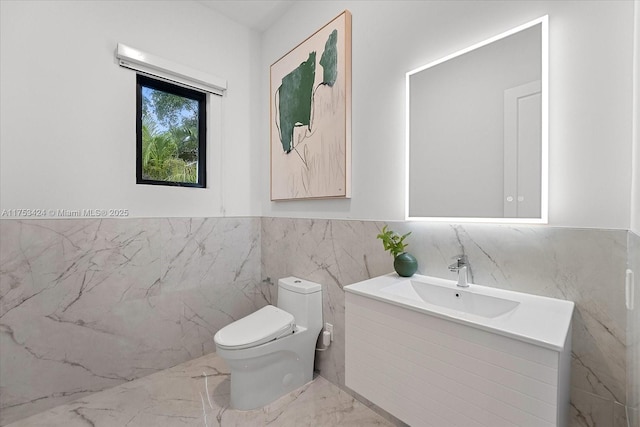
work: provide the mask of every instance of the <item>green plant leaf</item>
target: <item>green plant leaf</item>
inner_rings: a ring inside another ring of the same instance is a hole
[[[391,230],[389,230],[387,225],[385,225],[377,236],[377,238],[382,240],[384,249],[389,252],[394,258],[400,254],[404,252],[404,249],[409,245],[403,241],[412,233],[410,232],[405,234],[401,236]]]

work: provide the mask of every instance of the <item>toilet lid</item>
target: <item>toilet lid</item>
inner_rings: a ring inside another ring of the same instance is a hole
[[[256,346],[283,336],[293,332],[295,324],[293,315],[283,310],[271,305],[267,305],[259,310],[224,327],[215,334],[214,340],[217,345],[223,348],[243,349]]]

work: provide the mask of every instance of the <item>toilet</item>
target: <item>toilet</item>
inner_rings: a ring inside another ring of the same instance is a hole
[[[321,285],[294,277],[289,277],[278,280],[277,306],[268,305],[251,314],[228,325],[217,332],[214,337],[217,354],[224,359],[230,368],[231,393],[230,404],[232,409],[248,410],[262,407],[312,380],[313,373],[316,342],[323,325]]]

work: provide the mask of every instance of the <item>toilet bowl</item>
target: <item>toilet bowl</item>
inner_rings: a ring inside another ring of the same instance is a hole
[[[278,280],[278,306],[268,305],[253,313],[226,326],[217,332],[214,337],[217,354],[225,360],[230,368],[231,393],[230,406],[234,409],[247,410],[259,408],[312,380],[316,342],[322,327],[322,300],[321,285],[293,277]]]

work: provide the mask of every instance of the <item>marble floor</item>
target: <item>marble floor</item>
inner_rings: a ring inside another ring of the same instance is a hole
[[[222,426],[392,426],[388,421],[325,379],[319,376],[309,383],[261,409],[249,411],[236,411],[228,408],[230,392],[228,368],[222,359],[214,353],[86,397],[10,424],[6,427],[62,426],[67,427],[121,427]]]

